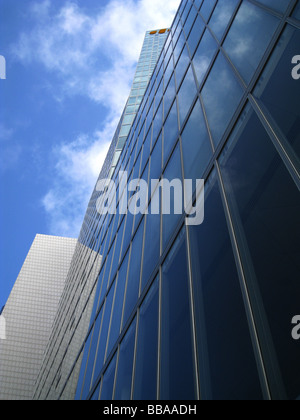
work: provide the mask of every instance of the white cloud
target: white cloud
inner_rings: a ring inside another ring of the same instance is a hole
[[[165,2],[158,0],[112,0],[93,14],[89,14],[83,1],[63,1],[60,7],[55,9],[51,1],[45,0],[32,3],[28,11],[33,22],[31,31],[21,33],[18,42],[11,48],[16,59],[28,66],[36,64],[42,65],[48,72],[55,73],[58,77],[49,79],[48,84],[57,83],[52,86],[53,96],[63,105],[65,97],[80,94],[105,107],[107,111],[99,130],[93,136],[81,135],[75,139],[60,145],[52,152],[57,161],[54,179],[42,201],[43,206],[48,215],[52,234],[68,235],[73,236],[77,234],[90,196],[129,93],[137,60],[138,60],[146,30],[169,27],[181,0],[169,0]],[[91,121],[91,125],[98,125],[99,121]]]
[[[103,165],[110,143],[105,140],[105,130],[102,132],[95,132],[92,137],[82,135],[70,143],[64,143],[56,147],[53,151],[53,155],[57,163],[55,167],[54,178],[49,190],[43,198],[41,202],[48,216],[51,234],[66,236],[78,236],[82,223],[84,214],[99,172],[99,168]],[[110,126],[105,129],[110,131]]]

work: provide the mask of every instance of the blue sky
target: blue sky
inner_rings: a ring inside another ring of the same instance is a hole
[[[81,226],[87,204],[130,90],[135,68],[146,30],[170,26],[181,0],[69,0],[0,0],[0,55],[5,56],[7,67],[7,80],[0,80],[0,291],[0,310],[6,301],[34,238],[36,233],[77,237]]]

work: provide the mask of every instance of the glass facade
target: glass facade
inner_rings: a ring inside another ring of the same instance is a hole
[[[292,77],[292,58],[299,53],[300,38],[299,1],[183,0],[181,4],[130,129],[112,178],[118,184],[119,171],[129,171],[130,177],[148,179],[205,178],[205,220],[201,226],[186,226],[183,215],[103,215],[98,222],[97,251],[103,258],[89,332],[81,349],[82,364],[76,395],[76,399],[197,400],[227,400],[298,399],[300,395],[299,343],[291,337],[291,320],[299,311],[300,288],[298,279],[300,243],[299,211],[300,207],[299,185],[300,82]],[[149,210],[154,198],[149,196]],[[162,195],[159,187],[154,194]]]

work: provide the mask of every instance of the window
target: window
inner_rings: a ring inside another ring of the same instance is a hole
[[[195,381],[194,374],[195,368],[194,361],[192,331],[189,284],[186,249],[185,230],[183,229],[166,259],[162,269],[162,313],[161,352],[160,399],[165,400],[191,400],[196,399]]]
[[[200,43],[193,60],[195,71],[200,86],[206,73],[217,50],[217,45],[215,41],[207,29]]]
[[[176,67],[176,77],[177,85],[179,86],[185,73],[189,63],[189,55],[186,47],[184,47],[184,48],[181,55]]]
[[[294,149],[300,159],[300,109],[299,105],[300,91],[300,84],[298,80],[294,80],[291,76],[291,59],[295,54],[300,44],[300,31],[288,25],[272,56],[268,65],[259,82],[255,91],[255,95],[260,98],[271,114],[275,121]]]
[[[201,18],[198,16],[195,22],[192,30],[189,36],[188,40],[188,44],[190,51],[192,57],[194,53],[198,44],[204,29],[205,29],[205,26]]]
[[[293,400],[298,398],[300,394],[299,344],[291,339],[291,320],[299,311],[299,297],[300,293],[299,276],[300,232],[299,218],[300,204],[300,196],[297,188],[258,118],[251,109],[247,109],[241,119],[239,127],[232,137],[224,152],[220,163],[226,189],[236,225],[245,267],[248,267],[247,276],[248,286],[254,306],[263,303],[264,307],[256,316],[262,313],[258,326],[262,325],[259,337],[266,349],[273,348],[271,357],[276,358],[274,365],[279,367],[287,397]],[[255,296],[261,296],[257,304]]]
[[[277,11],[284,13],[289,5],[290,4],[290,0],[257,0],[261,3]]]
[[[180,122],[182,127],[182,125],[197,93],[196,85],[193,73],[191,66],[190,66],[188,71],[185,77],[181,87],[178,94],[179,112]]]
[[[190,228],[191,257],[195,295],[195,308],[200,370],[200,377],[202,396],[205,400],[227,400],[262,399],[262,394],[244,306],[243,300],[224,212],[215,173],[213,173],[206,185],[205,210],[205,219],[202,225]]]
[[[139,318],[138,340],[137,344],[134,392],[134,400],[157,400],[157,378],[158,356],[158,322],[159,296],[158,279],[156,279],[140,309]]]
[[[221,139],[243,96],[243,92],[231,69],[222,54],[220,53],[214,66],[203,88],[202,93],[204,103],[210,128],[213,138],[215,146],[218,146]]]
[[[115,296],[114,301],[114,306],[111,318],[111,323],[110,332],[107,351],[107,355],[108,357],[113,348],[119,336],[121,327],[121,322],[123,310],[124,299],[126,283],[129,258],[129,253],[127,252],[126,256],[122,264],[118,274],[117,281]]]
[[[167,88],[164,95],[164,115],[166,116],[174,99],[176,93],[175,84],[175,80],[174,75],[173,75]]]
[[[116,282],[115,281],[108,294],[105,304],[103,319],[103,326],[101,330],[99,341],[99,345],[97,354],[96,359],[95,370],[94,377],[96,378],[100,373],[102,369],[104,362],[105,353],[110,321],[113,302],[115,287]]]
[[[157,263],[160,255],[160,212],[157,214],[153,214],[152,203],[151,201],[149,213],[146,217],[145,245],[145,249],[143,261],[142,282],[141,292],[144,288],[151,275],[152,274]],[[158,200],[161,195],[160,191],[158,188],[151,199],[155,202]],[[147,247],[148,242],[152,246]]]
[[[201,13],[205,20],[208,21],[211,14],[213,8],[214,8],[216,1],[217,0],[205,0],[200,10]]]
[[[224,47],[236,67],[247,83],[250,82],[278,26],[279,20],[261,9],[247,2],[243,2],[225,41]]]
[[[141,262],[143,246],[144,228],[144,219],[139,227],[132,244],[131,251],[131,257],[128,275],[128,280],[125,305],[124,312],[124,320],[123,325],[125,325],[127,321],[137,302],[139,295],[140,280],[141,270]]]
[[[135,318],[120,346],[119,355],[119,359],[116,380],[116,387],[115,391],[114,400],[130,400],[131,398],[132,375],[133,367],[134,350],[135,342],[136,320]]]
[[[175,187],[182,178],[181,167],[180,148],[178,143],[175,149],[171,158],[164,172],[163,179],[170,183],[170,189],[166,188],[163,189],[162,206],[163,204],[163,249],[164,249],[183,213],[183,195],[179,196],[180,190]],[[170,203],[170,207],[168,210],[167,204]]]
[[[219,40],[223,37],[225,30],[227,27],[238,3],[238,0],[219,0],[215,9],[212,17],[210,22],[210,26],[213,31]]]
[[[106,371],[103,377],[102,384],[102,389],[101,391],[100,400],[105,401],[107,401],[112,400],[114,383],[115,378],[116,362],[117,357],[115,355],[109,366]]]
[[[203,114],[201,108],[199,100],[198,99],[191,114],[182,134],[182,144],[184,168],[185,179],[193,179],[191,180],[201,179],[208,163],[212,155],[212,149],[207,130]]]
[[[179,134],[178,123],[177,102],[176,99],[169,114],[165,122],[164,127],[164,140],[163,145],[164,143],[163,154],[163,160],[164,164],[165,164],[176,141],[178,137]]]

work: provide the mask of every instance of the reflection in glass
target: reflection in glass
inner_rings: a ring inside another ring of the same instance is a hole
[[[132,374],[133,368],[134,348],[135,344],[136,318],[128,330],[128,331],[120,346],[119,355],[119,359],[116,380],[116,387],[115,391],[114,400],[130,400],[131,396]]]
[[[185,77],[181,87],[178,93],[179,112],[180,120],[181,125],[182,125],[189,110],[191,106],[197,92],[196,85],[193,73],[191,66],[190,66],[188,71]]]
[[[288,25],[281,38],[277,47],[274,52],[266,69],[258,83],[255,93],[256,96],[261,99],[264,104],[270,112],[275,121],[294,149],[300,159],[300,108],[299,103],[300,99],[300,84],[298,80],[294,80],[291,76],[291,59],[299,47],[300,43],[300,31]]]
[[[238,0],[219,0],[215,9],[212,17],[210,22],[210,26],[213,31],[220,41],[228,25],[238,3]]]
[[[177,180],[182,180],[181,165],[180,148],[178,143],[165,170],[163,178],[169,182],[171,186],[169,191],[168,188],[164,188],[162,200],[163,206],[163,249],[164,249],[183,213],[183,198],[176,194],[181,192],[171,184],[177,184]],[[181,209],[180,213],[177,209],[181,204]],[[170,204],[170,208],[168,210],[167,206],[168,202]],[[166,214],[169,212],[171,214]]]
[[[261,60],[279,24],[279,20],[258,7],[247,2],[243,2],[225,41],[224,47],[236,67],[247,83],[249,83]]]
[[[101,400],[105,401],[112,400],[113,392],[114,381],[115,377],[116,361],[117,357],[115,355],[109,366],[106,371],[103,377],[102,383],[102,388],[101,392],[100,399]]]
[[[102,321],[102,309],[99,315],[93,328],[93,335],[91,344],[90,348],[89,357],[86,369],[86,374],[84,386],[83,388],[82,399],[86,400],[89,393],[91,384],[92,384],[92,378],[95,359],[95,356],[97,351],[99,335]]]
[[[179,132],[178,125],[178,124],[177,101],[175,99],[175,101],[170,112],[164,125],[164,140],[163,145],[164,143],[163,152],[163,163],[165,164],[168,158],[176,140],[177,140]]]
[[[127,254],[122,264],[118,274],[117,280],[116,291],[115,295],[113,313],[111,319],[110,335],[108,345],[107,352],[107,356],[109,355],[119,336],[120,332],[122,313],[123,309],[123,305],[125,290],[127,276],[127,272],[129,257],[129,251]]]
[[[212,155],[212,149],[207,130],[204,118],[199,101],[197,100],[196,104],[191,114],[182,134],[182,144],[184,168],[185,179],[191,179],[194,181],[197,179],[201,179],[208,163]]]
[[[130,264],[128,274],[128,281],[127,288],[125,305],[124,310],[124,316],[123,325],[125,325],[129,317],[135,306],[139,296],[140,279],[141,269],[141,262],[143,245],[144,229],[144,219],[140,225],[132,243],[131,256]]]
[[[182,79],[185,73],[189,63],[189,56],[188,52],[187,47],[184,47],[184,48],[181,55],[176,67],[176,76],[177,86],[180,86]]]
[[[208,21],[211,14],[213,8],[214,8],[216,1],[217,0],[205,0],[200,10],[201,13],[205,20]]]
[[[188,40],[188,44],[190,51],[192,57],[198,44],[204,29],[205,29],[205,26],[200,16],[198,16],[195,22],[192,30],[189,36]]]
[[[273,357],[277,357],[278,364],[285,389],[288,398],[293,400],[300,396],[300,387],[299,343],[291,339],[290,327],[293,316],[299,312],[300,285],[299,281],[300,259],[300,227],[299,223],[300,201],[300,196],[299,192],[266,132],[255,114],[249,111],[244,117],[241,128],[232,138],[225,150],[221,162],[221,167],[227,192],[237,228],[247,261],[246,265],[254,267],[248,274],[247,282],[253,299],[260,294],[265,309],[266,319],[263,318],[264,328],[261,332],[268,348],[273,349]]]
[[[158,261],[160,254],[160,214],[153,214],[152,203],[151,201],[150,206],[149,213],[146,217],[145,247],[146,251],[144,253],[143,262],[142,279],[141,292],[142,292],[154,269]],[[161,194],[160,189],[156,189],[152,199],[155,202],[159,201]],[[148,248],[147,244],[152,244]]]
[[[261,3],[277,11],[284,13],[290,3],[290,0],[257,0]]]
[[[162,281],[162,321],[161,344],[161,380],[160,399],[165,400],[191,400],[196,399],[195,381],[194,374],[194,363],[191,314],[189,291],[189,283],[186,248],[185,233],[185,229],[183,229],[168,256],[163,266]]]
[[[245,311],[239,280],[236,268],[220,194],[215,172],[206,185],[205,207],[206,215],[203,225],[190,228],[190,238],[193,279],[195,291],[195,300],[197,333],[200,362],[200,379],[206,400],[234,400],[263,399]]]
[[[207,29],[199,45],[193,60],[195,71],[200,86],[206,73],[217,49],[217,45],[215,41]]]
[[[243,96],[243,92],[229,65],[221,53],[220,53],[206,82],[202,91],[202,95],[209,124],[215,146],[217,147],[237,107]]]
[[[164,95],[164,116],[166,117],[176,94],[175,83],[175,79],[174,75],[173,75],[167,88]]]
[[[300,20],[300,2],[296,7],[295,11],[294,12],[293,17],[294,17]]]
[[[158,352],[158,321],[159,299],[158,279],[156,279],[140,309],[139,320],[139,325],[137,345],[134,392],[134,400],[156,400],[157,396],[157,374]]]
[[[103,318],[103,322],[99,340],[99,345],[96,360],[95,368],[94,377],[97,377],[100,373],[103,367],[106,347],[109,328],[109,323],[111,315],[112,307],[113,303],[114,293],[116,283],[115,281],[109,292],[106,300]]]

